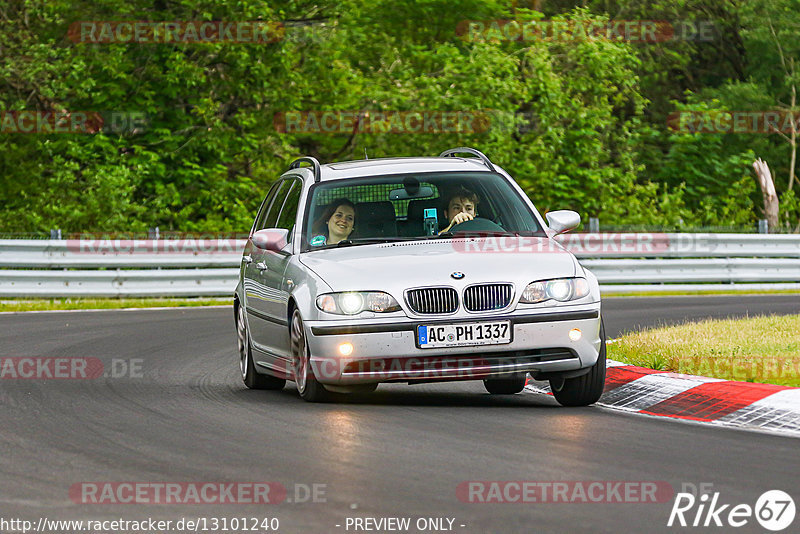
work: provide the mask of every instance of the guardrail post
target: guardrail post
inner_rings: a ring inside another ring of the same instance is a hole
[[[768,220],[766,219],[762,219],[758,221],[758,232],[761,234],[768,234],[769,232],[769,227]]]
[[[61,240],[62,236],[61,229],[51,229],[50,232],[50,239],[53,240]]]
[[[589,233],[599,233],[599,218],[594,217],[590,217],[589,220]]]

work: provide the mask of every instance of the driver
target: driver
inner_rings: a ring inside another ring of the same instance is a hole
[[[444,213],[450,224],[438,234],[446,233],[454,226],[467,221],[472,220],[476,217],[476,208],[479,202],[478,195],[462,186],[451,192],[446,198],[446,207]]]

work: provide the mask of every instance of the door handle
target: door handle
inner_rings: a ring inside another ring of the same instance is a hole
[[[253,263],[252,262],[253,260],[251,256],[247,255],[245,255],[244,257],[243,255],[241,262],[247,264]]]
[[[267,265],[263,262],[260,262],[256,263],[256,268],[260,271],[262,272],[269,269],[268,268]]]

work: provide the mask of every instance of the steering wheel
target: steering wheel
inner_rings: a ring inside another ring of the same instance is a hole
[[[506,232],[501,226],[491,220],[478,217],[461,223],[454,226],[450,229],[450,233],[463,232]]]

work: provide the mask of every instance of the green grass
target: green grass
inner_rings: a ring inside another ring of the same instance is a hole
[[[0,301],[0,312],[48,311],[57,310],[119,309],[128,308],[175,307],[191,307],[221,305],[232,305],[232,298],[119,298],[64,298],[62,299],[32,299],[6,300]]]
[[[787,289],[787,290],[711,290],[685,291],[645,291],[625,293],[617,292],[602,293],[603,298],[612,297],[610,298],[621,297],[643,297],[666,296],[682,296],[686,295],[690,296],[711,295],[760,295],[783,294],[796,294],[800,295],[800,290]]]
[[[800,315],[783,316],[763,316],[741,319],[710,319],[703,321],[643,330],[625,335],[607,346],[609,358],[629,364],[661,370],[706,376],[730,380],[766,383],[800,387]]]

